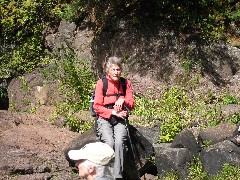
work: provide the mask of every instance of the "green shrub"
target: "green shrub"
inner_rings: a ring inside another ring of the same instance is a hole
[[[161,115],[162,123],[160,127],[160,131],[161,135],[160,138],[162,142],[167,142],[172,141],[176,134],[180,132],[186,125],[184,115],[185,109],[188,103],[187,95],[185,91],[183,89],[176,86],[174,86],[169,89],[169,91],[164,92],[161,101],[160,105],[161,105],[160,111]]]
[[[233,116],[227,117],[226,121],[233,124],[238,124],[240,121],[240,113],[234,113],[236,114],[231,115]]]
[[[0,38],[0,78],[16,77],[25,73],[34,71],[38,66],[42,66],[47,55],[45,47],[43,41],[43,37],[42,32],[54,18],[54,15],[52,14],[52,10],[56,5],[57,2],[53,1],[39,0],[41,1],[24,0],[20,2],[13,0],[7,1],[0,1],[0,9],[1,13],[0,22],[1,33]]]
[[[207,174],[203,169],[202,164],[199,157],[195,157],[193,160],[189,169],[188,178],[186,179],[193,180],[207,180],[209,179]]]
[[[0,87],[0,98],[4,98],[8,96],[7,91],[7,89],[5,88]]]
[[[165,180],[180,180],[181,179],[179,174],[175,172],[167,172],[162,179]]]
[[[19,76],[19,80],[20,79],[22,84],[21,89],[24,93],[29,93],[31,90],[26,79],[25,80],[24,76]]]
[[[231,164],[224,164],[223,167],[222,171],[217,175],[211,178],[213,180],[238,180],[240,176],[240,168],[238,166]]]
[[[204,140],[202,144],[201,148],[207,148],[211,146],[212,145],[212,141],[210,140]]]
[[[200,60],[196,62],[197,61],[195,61],[187,55],[184,55],[184,56],[181,61],[181,66],[185,71],[187,73],[191,72],[196,65],[200,64]]]
[[[89,110],[89,103],[90,97],[92,93],[94,84],[95,84],[95,79],[89,65],[86,60],[78,60],[79,57],[77,55],[72,49],[67,48],[63,48],[60,53],[55,55],[51,67],[46,70],[42,71],[43,76],[50,82],[59,82],[59,93],[63,96],[63,100],[57,106],[56,110],[53,115],[51,119],[53,120],[60,116],[64,117],[65,122],[66,126],[70,127],[73,131],[80,131],[88,129],[93,124],[92,122],[84,121],[75,114],[79,113],[82,110]]]
[[[156,120],[160,118],[160,101],[157,99],[153,99],[142,97],[136,96],[135,94],[134,98],[136,103],[134,110],[132,111],[132,115],[133,114],[142,118],[143,116],[143,120],[140,121],[139,124],[144,125],[148,124],[150,126],[156,122],[153,120]]]
[[[136,102],[136,106],[132,114],[139,116],[145,120],[140,122],[148,126],[154,125],[157,121],[161,120],[160,131],[160,142],[171,142],[178,133],[184,128],[191,127],[191,123],[202,127],[203,128],[216,125],[220,123],[222,119],[222,115],[220,110],[216,104],[210,106],[205,102],[209,102],[200,95],[192,95],[183,88],[176,86],[174,86],[167,90],[163,93],[161,98],[157,99],[153,97],[151,98],[140,97],[136,96],[135,98]]]
[[[219,119],[221,119],[221,114],[219,109],[214,106],[210,108],[208,104],[205,103],[201,96],[197,97],[196,95],[192,96],[183,88],[177,86],[173,86],[167,91],[163,95],[161,101],[160,111],[162,123],[160,129],[161,137],[160,135],[161,142],[168,142],[172,141],[176,134],[180,132],[183,128],[190,127],[193,122],[198,125],[207,126],[211,126],[210,123],[215,122],[219,123]]]
[[[223,96],[218,99],[219,103],[220,104],[224,105],[233,104],[240,104],[240,102],[237,98],[232,95],[228,93],[229,94],[227,94]]]

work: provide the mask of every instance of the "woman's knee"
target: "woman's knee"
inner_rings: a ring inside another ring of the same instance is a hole
[[[114,140],[112,136],[107,136],[105,133],[105,135],[100,137],[100,140],[105,143],[109,145],[109,146],[113,148],[114,146]]]

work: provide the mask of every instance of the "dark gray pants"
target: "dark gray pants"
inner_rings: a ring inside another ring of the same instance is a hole
[[[124,159],[125,147],[127,139],[127,133],[124,120],[120,120],[118,124],[114,126],[111,125],[108,120],[103,119],[99,118],[97,121],[97,133],[100,138],[101,141],[108,144],[109,145],[114,149],[115,153],[115,160],[113,169],[115,178],[122,178],[123,166]]]

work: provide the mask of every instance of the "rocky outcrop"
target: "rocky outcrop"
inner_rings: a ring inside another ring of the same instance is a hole
[[[28,112],[33,109],[36,108],[36,109],[42,106],[45,106],[50,107],[55,105],[61,100],[61,96],[59,92],[57,91],[58,87],[58,85],[55,81],[55,83],[46,82],[41,73],[39,70],[37,70],[33,72],[25,75],[21,77],[12,79],[8,87],[8,95],[10,103],[9,111],[26,112]]]
[[[135,93],[144,95],[151,89],[151,96],[160,97],[163,91],[173,85],[178,84],[183,85],[193,77],[195,73],[202,76],[197,80],[195,92],[200,93],[214,92],[213,94],[223,91],[228,92],[235,97],[239,97],[239,62],[240,50],[225,43],[221,42],[210,42],[188,35],[184,37],[180,37],[175,33],[166,29],[162,29],[160,25],[154,24],[155,30],[150,32],[141,26],[136,29],[130,25],[126,20],[120,20],[109,25],[109,30],[100,32],[97,36],[85,20],[80,24],[71,23],[63,20],[56,29],[47,28],[44,32],[45,42],[46,46],[54,52],[59,52],[63,44],[73,49],[78,54],[80,59],[90,62],[96,75],[100,76],[104,71],[104,65],[108,57],[112,55],[123,57],[126,61],[124,65],[125,76],[130,79]],[[37,70],[33,72],[22,76],[22,78],[14,78],[11,82],[8,88],[8,93],[10,108],[19,111],[25,111],[38,106],[50,106],[59,100],[61,94],[55,91],[58,87],[57,83],[47,82]],[[189,65],[192,69],[186,69]],[[183,68],[184,63],[187,67]]]
[[[239,167],[240,157],[240,148],[231,142],[229,139],[236,135],[237,126],[229,124],[219,124],[221,125],[200,130],[197,136],[192,132],[197,132],[190,129],[185,129],[176,136],[172,143],[163,144],[159,144],[154,146],[156,158],[156,164],[158,171],[160,179],[161,179],[169,172],[174,172],[178,174],[183,179],[187,179],[188,175],[189,168],[193,162],[194,158],[199,157],[202,164],[203,170],[210,176],[215,175],[221,171],[224,164],[233,164]]]
[[[80,25],[76,25],[75,23],[71,23],[64,20],[60,22],[60,23],[56,30],[55,30],[50,27],[49,27],[43,32],[45,35],[45,43],[47,47],[48,47],[55,52],[59,52],[59,48],[60,49],[64,46],[70,47],[74,49],[82,60],[92,61],[93,57],[92,58],[91,47],[94,36],[94,32],[89,25],[85,22],[84,22]]]

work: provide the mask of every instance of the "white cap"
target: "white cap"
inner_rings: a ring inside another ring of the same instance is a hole
[[[93,142],[95,143],[90,143],[85,145],[85,146],[78,150],[70,150],[68,153],[68,155],[70,159],[75,161],[79,160],[84,159],[88,160],[97,164],[103,165],[107,165],[110,161],[110,160],[114,158],[114,151],[108,144],[100,142]]]

